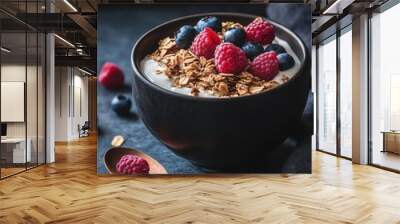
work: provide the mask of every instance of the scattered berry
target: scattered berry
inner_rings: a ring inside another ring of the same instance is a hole
[[[272,24],[271,24],[262,18],[258,17],[245,27],[246,35],[246,37],[248,41],[258,43],[264,45],[269,44],[274,40],[275,36],[275,30]]]
[[[192,44],[191,49],[194,54],[199,57],[203,56],[207,59],[213,58],[215,49],[221,42],[221,41],[217,33],[215,32],[210,28],[206,27],[201,33],[197,35]]]
[[[109,89],[116,89],[122,87],[124,82],[124,78],[123,71],[115,64],[108,62],[103,65],[103,66],[99,76],[99,82],[104,86]]]
[[[276,53],[274,52],[266,52],[256,57],[252,62],[250,66],[250,72],[255,75],[263,79],[268,81],[271,80],[278,74],[279,70],[279,64]]]
[[[126,155],[122,156],[118,163],[117,162],[116,168],[119,173],[128,175],[137,174],[148,174],[149,172],[149,166],[148,162],[144,159],[136,155],[128,154],[130,155]]]
[[[212,29],[216,32],[218,32],[222,30],[222,25],[220,21],[217,17],[211,16],[207,16],[209,17],[205,17],[199,20],[195,27],[195,28],[199,34],[201,32],[207,27],[208,27]]]
[[[216,48],[215,53],[215,62],[217,70],[221,73],[229,73],[236,74],[241,72],[245,69],[248,64],[248,60],[244,51],[237,47],[231,43],[222,43]]]
[[[246,39],[246,32],[241,28],[235,28],[229,30],[224,33],[224,42],[228,42],[232,43],[237,46],[240,47],[242,46]]]
[[[193,41],[197,34],[196,29],[195,31],[194,27],[187,25],[185,25],[181,27],[176,34],[175,39],[176,37],[176,43],[179,48],[184,49],[188,49],[191,45]]]
[[[275,54],[279,54],[286,53],[286,51],[281,45],[272,43],[273,44],[268,45],[265,49],[265,52],[274,51],[277,53]]]
[[[131,100],[127,97],[123,95],[118,95],[113,98],[111,102],[111,107],[113,111],[120,115],[127,114],[131,111],[130,110],[132,104]]]
[[[264,49],[262,45],[255,43],[247,42],[243,44],[242,49],[246,54],[249,59],[252,60],[256,57],[264,52]]]
[[[279,67],[281,71],[284,71],[289,69],[293,67],[295,63],[295,62],[292,56],[286,53],[282,53],[277,56],[279,63]]]

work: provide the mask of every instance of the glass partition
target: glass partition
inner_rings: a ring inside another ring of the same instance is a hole
[[[336,154],[337,143],[336,132],[336,96],[337,92],[336,85],[337,74],[336,69],[336,36],[333,36],[319,45],[317,55],[318,53],[318,98],[317,96],[318,104],[318,143],[317,147],[320,150]]]
[[[371,162],[376,165],[400,171],[400,77],[400,70],[398,53],[400,52],[400,46],[398,42],[400,38],[400,34],[397,29],[392,28],[398,26],[398,21],[400,21],[400,4],[399,4],[381,13],[374,14],[371,20],[371,80],[370,116],[371,124],[370,135],[372,143],[371,147]]]
[[[46,92],[45,87],[45,61],[46,57],[45,46],[46,43],[45,34],[28,25],[0,12],[0,45],[1,49],[0,66],[0,90],[1,95],[0,100],[1,141],[0,148],[0,177],[1,179],[37,166],[38,165],[45,163],[45,96]],[[43,1],[39,1],[29,2],[28,8],[22,0],[19,4],[20,12],[36,13],[43,9],[38,4],[43,5]]]
[[[1,37],[2,54],[1,59],[1,103],[0,107],[1,113],[2,132],[1,143],[1,155],[2,167],[1,173],[2,177],[6,177],[22,171],[26,170],[26,163],[31,161],[31,150],[26,150],[27,146],[26,115],[25,110],[26,106],[25,102],[26,96],[26,82],[27,68],[26,63],[27,59],[26,42],[26,34],[23,30],[22,32],[12,32],[8,33],[2,32]]]
[[[37,136],[38,132],[38,87],[38,49],[37,47],[38,43],[38,36],[36,32],[29,31],[27,34],[27,50],[28,54],[27,67],[27,92],[26,96],[27,127],[27,150],[30,151],[31,159],[29,163],[27,163],[28,168],[36,166],[38,161],[38,140]]]

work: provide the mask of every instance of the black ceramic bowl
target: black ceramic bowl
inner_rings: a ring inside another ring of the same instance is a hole
[[[270,22],[275,26],[277,36],[288,42],[301,61],[302,65],[300,71],[292,79],[272,90],[252,95],[230,98],[208,98],[185,95],[166,90],[149,81],[141,71],[140,64],[141,60],[157,49],[159,40],[168,36],[173,36],[180,26],[187,24],[195,24],[198,20],[206,15],[215,15],[223,21],[235,21],[244,24],[250,23],[257,16],[235,13],[208,13],[183,17],[169,21],[154,28],[143,35],[136,43],[132,52],[132,63],[134,71],[134,82],[133,93],[140,117],[151,133],[175,153],[189,160],[195,164],[208,168],[223,170],[236,170],[252,166],[282,143],[296,127],[299,122],[304,109],[310,84],[310,62],[306,47],[299,37],[287,28],[275,22]]]

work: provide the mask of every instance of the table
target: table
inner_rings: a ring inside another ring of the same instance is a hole
[[[31,149],[32,142],[30,138],[24,139],[26,138],[4,138],[6,139],[1,139],[2,151],[1,155],[6,161],[6,163],[11,163],[18,164],[22,163],[31,162],[31,156],[32,158]],[[28,145],[27,146],[25,152],[25,145]],[[28,142],[28,144],[24,144],[26,143],[24,142]]]
[[[389,152],[393,153],[400,154],[400,131],[384,131],[380,133],[384,134],[383,135],[383,148],[382,152]]]

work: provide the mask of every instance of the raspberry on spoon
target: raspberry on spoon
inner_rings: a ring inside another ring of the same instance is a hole
[[[122,174],[132,175],[133,174],[148,174],[149,172],[149,165],[147,161],[141,157],[134,155],[128,154],[130,155],[124,155],[119,161],[116,166],[117,171]]]

